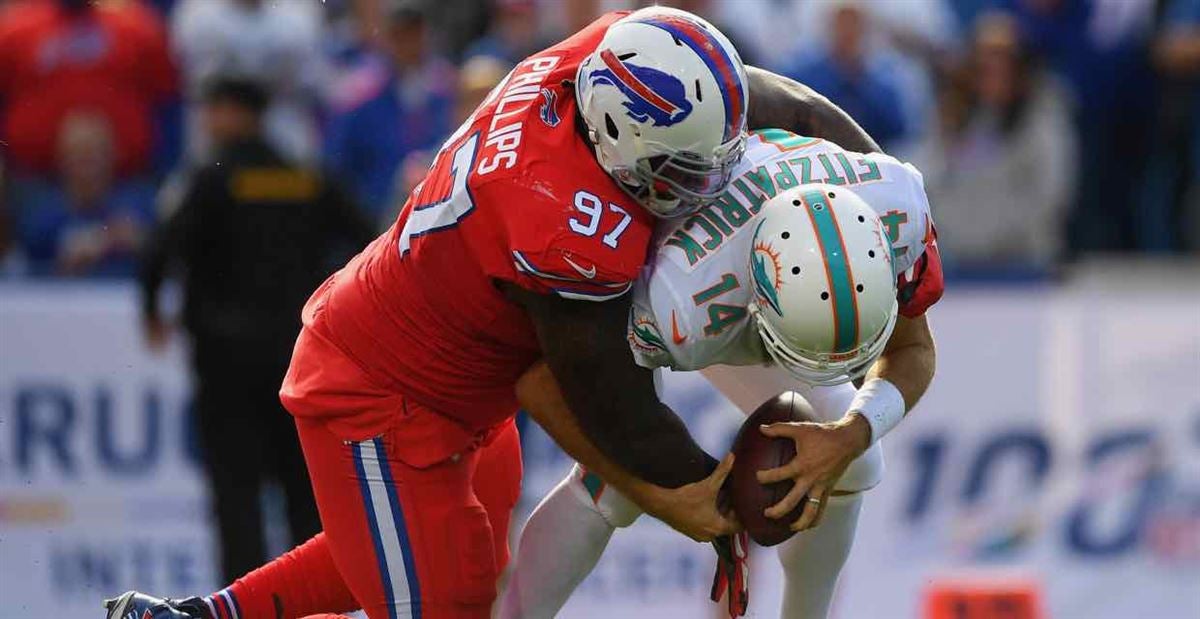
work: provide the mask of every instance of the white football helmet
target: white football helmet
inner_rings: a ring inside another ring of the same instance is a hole
[[[748,87],[745,70],[736,50],[725,36],[705,20],[684,11],[662,7],[651,7],[634,12],[611,25],[594,52],[579,65],[575,86],[578,105],[601,166],[655,216],[676,217],[694,210],[724,191],[732,171],[744,152]]]
[[[766,203],[754,237],[750,260],[755,294],[749,309],[765,347],[775,361],[798,378],[815,385],[839,384],[863,375],[883,351],[896,323],[898,306],[891,242],[876,212],[854,192],[844,187],[813,183],[787,190]]]

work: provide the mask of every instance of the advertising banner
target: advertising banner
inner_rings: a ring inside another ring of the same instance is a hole
[[[869,493],[839,600],[840,617],[917,616],[931,591],[963,581],[986,589],[1014,582],[1038,599],[1045,616],[1060,618],[1138,617],[1160,619],[1200,617],[1200,293],[1195,286],[1153,288],[1116,278],[1102,289],[1027,291],[959,291],[931,314],[938,343],[938,375],[923,403],[887,440],[888,471],[884,483]]]
[[[181,344],[157,357],[143,349],[132,287],[57,285],[22,286],[0,286],[0,616],[13,619],[101,616],[100,598],[130,588],[175,593],[206,591],[215,585],[205,486],[198,472],[194,436],[187,413],[188,389]]]

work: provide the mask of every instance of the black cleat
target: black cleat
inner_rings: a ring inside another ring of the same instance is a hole
[[[119,596],[105,601],[104,606],[107,612],[106,619],[210,619],[201,598],[191,598],[179,601],[163,598],[158,598],[134,591],[129,591]]]

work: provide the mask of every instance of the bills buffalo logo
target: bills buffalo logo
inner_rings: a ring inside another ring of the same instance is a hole
[[[760,301],[767,305],[779,315],[783,316],[778,296],[778,290],[782,284],[782,270],[779,254],[772,246],[761,241],[756,240],[751,257],[751,267],[755,294]]]
[[[651,319],[644,317],[637,317],[631,323],[628,339],[633,346],[645,353],[659,353],[667,350],[664,340],[656,325]]]
[[[605,66],[592,72],[589,77],[589,86],[606,85],[617,88],[626,98],[624,105],[629,117],[640,123],[651,121],[654,126],[670,126],[685,120],[694,108],[687,98],[685,86],[681,81],[667,73],[651,68],[624,62],[609,50],[600,52],[600,57]]]
[[[551,127],[556,127],[561,121],[557,111],[557,96],[555,92],[547,88],[544,88],[540,91],[543,101],[539,109],[539,115],[542,121],[547,125]]]

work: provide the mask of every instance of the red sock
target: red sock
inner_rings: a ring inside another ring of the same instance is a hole
[[[216,619],[275,619],[279,617],[300,617],[325,613],[345,613],[358,609],[359,605],[345,584],[332,559],[324,534],[320,533],[305,543],[239,579],[227,588],[203,599]]]

